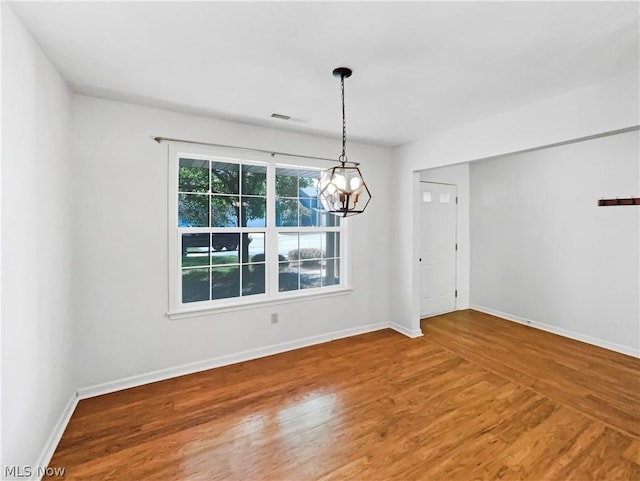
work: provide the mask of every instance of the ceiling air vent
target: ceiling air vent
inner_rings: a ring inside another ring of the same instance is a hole
[[[292,117],[292,116],[276,113],[272,113],[270,117],[273,118],[282,120],[295,122],[302,123],[307,123],[311,120],[308,118]]]

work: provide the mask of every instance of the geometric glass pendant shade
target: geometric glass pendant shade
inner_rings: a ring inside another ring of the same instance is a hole
[[[371,198],[371,194],[357,166],[346,166],[344,163],[339,166],[327,170],[322,173],[319,184],[320,190],[319,196],[322,204],[325,210],[337,216],[345,217],[363,213]]]
[[[358,167],[358,163],[348,161],[346,154],[346,131],[344,89],[344,79],[352,75],[351,68],[341,67],[333,70],[333,75],[341,79],[342,116],[343,122],[342,152],[338,159],[340,165],[322,172],[318,186],[318,196],[324,209],[337,216],[346,217],[363,213],[371,199],[371,194]]]

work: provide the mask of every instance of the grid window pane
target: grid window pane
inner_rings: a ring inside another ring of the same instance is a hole
[[[265,166],[242,165],[242,195],[253,195],[266,196],[266,178],[267,170]]]
[[[261,294],[265,293],[265,286],[266,272],[264,263],[246,265],[242,266],[242,296]]]
[[[180,158],[179,163],[179,185],[178,190],[181,192],[192,192],[207,193],[209,190],[209,161],[205,160]]]
[[[298,168],[276,168],[276,196],[281,197],[298,197]]]
[[[238,212],[239,198],[236,196],[219,196],[215,195],[211,197],[211,227],[238,227]]]
[[[243,233],[238,237],[240,238],[239,253],[239,262],[244,264],[249,263],[250,259],[250,255],[249,251],[252,240],[249,233]]]
[[[322,233],[318,232],[311,233],[299,233],[299,247],[297,251],[293,251],[289,253],[289,258],[304,260],[311,259],[320,259],[323,257],[322,246]]]
[[[319,217],[319,211],[305,206],[305,202],[304,199],[300,199],[299,217],[298,224],[300,226],[306,227],[319,225],[320,220]]]
[[[212,235],[212,246],[211,261],[212,265],[222,265],[239,264],[239,258],[240,234],[236,233],[217,233]]]
[[[210,281],[209,274],[209,268],[204,269],[183,269],[182,274],[182,302],[186,303],[202,301],[207,301],[210,299],[209,290]]]
[[[266,227],[266,197],[249,197],[243,196],[242,199],[241,206],[242,226],[247,227]]]
[[[183,234],[181,239],[182,247],[182,267],[203,266],[209,266],[210,246],[210,233],[197,233],[195,234]]]
[[[289,260],[289,253],[298,250],[298,232],[292,233],[278,233],[278,252],[279,256],[282,256],[282,260]]]
[[[211,192],[223,194],[239,194],[239,177],[240,165],[231,163],[219,162],[212,162],[211,169]]]
[[[299,289],[299,264],[296,260],[292,262],[279,262],[279,291],[290,291]]]
[[[246,234],[247,252],[246,260],[243,260],[243,263],[264,263],[266,259],[265,258],[265,233],[250,233]],[[243,235],[243,246],[245,241],[245,239]]]
[[[303,198],[305,197],[310,198],[317,198],[317,188],[319,180],[321,173],[320,171],[304,171],[300,172],[299,183],[299,196]]]
[[[315,260],[311,261],[302,261],[300,264],[300,288],[303,289],[321,287],[321,265],[319,260]]]
[[[225,267],[216,267],[211,269],[211,299],[219,299],[239,297],[240,293],[240,271],[239,266],[229,266]]]
[[[340,257],[340,234],[335,232],[327,232],[323,234],[322,244],[323,242],[323,258],[333,258]]]
[[[325,286],[338,285],[340,282],[340,259],[329,259],[324,261],[322,267],[322,285]]]
[[[178,227],[208,227],[209,223],[209,199],[207,194],[179,194],[178,199]]]
[[[295,199],[278,199],[276,202],[276,226],[280,227],[297,226],[298,224],[298,201]]]
[[[299,180],[299,201],[300,205],[299,214],[299,226],[317,226],[321,225],[321,216],[322,210],[319,205],[317,194],[317,188],[320,172],[316,171],[309,171],[305,172],[301,172]]]

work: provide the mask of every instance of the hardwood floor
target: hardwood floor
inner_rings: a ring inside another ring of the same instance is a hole
[[[66,480],[327,480],[334,479],[367,480],[640,480],[640,360],[468,310],[421,321],[425,337],[411,340],[389,329],[80,401],[49,466],[66,467]]]

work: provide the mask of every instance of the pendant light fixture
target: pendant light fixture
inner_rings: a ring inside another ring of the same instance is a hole
[[[342,118],[342,151],[338,159],[340,165],[327,170],[322,173],[318,187],[318,196],[325,210],[337,216],[345,217],[363,213],[371,198],[370,192],[359,170],[358,163],[348,161],[346,154],[346,127],[345,112],[344,79],[351,76],[352,70],[345,67],[340,67],[333,70],[333,75],[340,78],[341,84]]]

